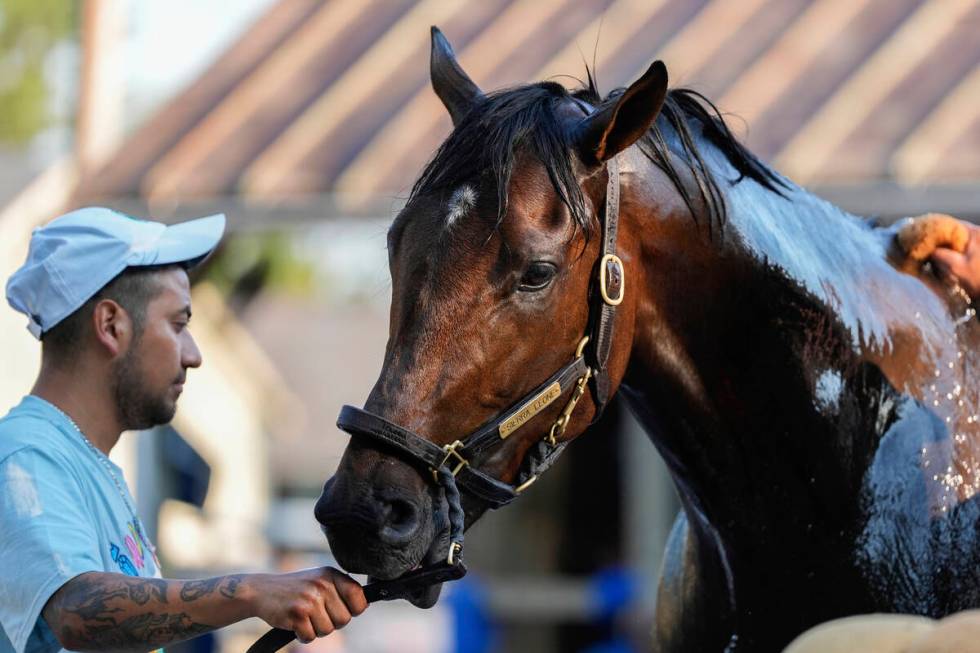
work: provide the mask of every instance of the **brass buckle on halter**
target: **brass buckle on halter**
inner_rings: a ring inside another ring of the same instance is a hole
[[[533,475],[521,484],[515,488],[515,494],[520,494],[534,483],[538,479],[538,475]]]
[[[464,466],[468,466],[469,462],[458,452],[458,449],[464,447],[464,443],[459,440],[457,440],[452,443],[444,446],[442,448],[446,455],[438,466],[440,468],[446,465],[450,458],[455,457],[457,460],[456,465],[451,471],[452,476],[456,477],[459,472]],[[433,477],[438,484],[438,479],[437,468],[432,468]]]
[[[448,553],[447,562],[451,567],[457,563],[457,557],[462,551],[462,544],[459,542],[451,542]]]
[[[625,289],[625,269],[622,260],[614,254],[607,254],[601,258],[599,269],[600,277],[599,282],[600,292],[603,299],[609,306],[617,306],[623,301]]]
[[[551,428],[549,434],[546,439],[549,445],[553,447],[557,447],[557,438],[563,435],[572,414],[577,404],[586,391],[586,385],[592,374],[592,368],[587,368],[586,373],[581,377],[577,381],[571,397],[558,418]]]

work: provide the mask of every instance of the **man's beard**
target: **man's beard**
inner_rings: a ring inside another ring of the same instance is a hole
[[[138,359],[134,354],[136,342],[114,365],[111,382],[117,412],[125,429],[130,430],[141,430],[168,423],[173,419],[176,407],[175,402],[170,401],[165,392],[155,396],[145,386]]]

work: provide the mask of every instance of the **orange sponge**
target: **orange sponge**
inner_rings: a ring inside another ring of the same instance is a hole
[[[910,219],[905,222],[897,233],[897,241],[899,246],[909,258],[917,262],[922,262],[928,259],[937,247],[945,247],[961,252],[965,251],[969,238],[969,232],[965,224],[948,215],[935,213],[932,213]]]

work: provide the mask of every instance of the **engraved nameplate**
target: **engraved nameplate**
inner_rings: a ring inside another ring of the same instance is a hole
[[[561,395],[561,385],[556,381],[530,400],[513,415],[500,424],[499,431],[501,439],[505,439],[512,433],[518,429],[549,405]]]

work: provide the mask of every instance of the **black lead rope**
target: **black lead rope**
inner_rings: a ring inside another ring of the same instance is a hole
[[[395,580],[373,582],[364,586],[363,590],[368,603],[406,598],[418,591],[432,585],[460,579],[466,574],[467,569],[460,560],[454,564],[442,563],[434,566],[410,572]],[[274,653],[294,640],[296,636],[293,631],[277,628],[273,628],[260,638],[248,649],[246,653]]]
[[[434,470],[443,489],[447,503],[448,519],[450,523],[449,546],[446,562],[451,566],[461,561],[462,549],[464,538],[464,512],[461,505],[460,494],[453,474],[447,467],[442,466]]]

